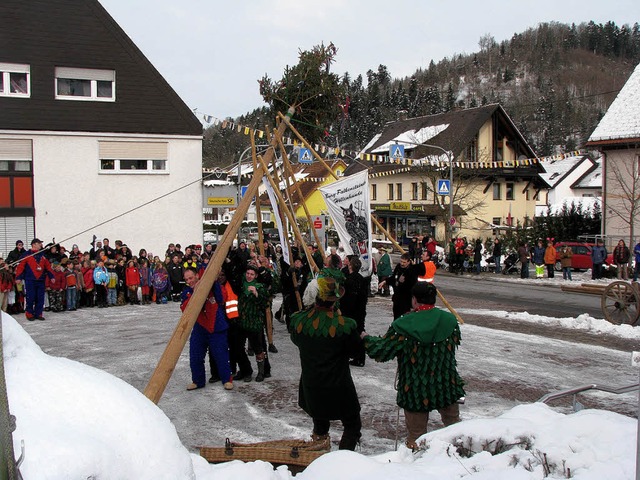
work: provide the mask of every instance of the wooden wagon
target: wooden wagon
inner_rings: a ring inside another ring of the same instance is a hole
[[[601,306],[605,319],[614,324],[629,324],[635,326],[638,322],[640,318],[640,284],[637,282],[615,281],[607,285],[587,284],[582,284],[579,286],[562,286],[562,291],[567,291],[597,295],[601,296]]]

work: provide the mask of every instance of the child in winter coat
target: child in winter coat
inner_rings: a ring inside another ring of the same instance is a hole
[[[93,277],[93,273],[95,262],[93,261],[85,261],[83,265],[82,271],[84,282],[84,287],[83,298],[82,302],[84,306],[89,307],[95,307],[94,297],[94,293],[95,286]]]
[[[131,305],[140,304],[137,291],[140,284],[140,273],[138,268],[133,260],[129,260],[128,265],[126,269],[125,275],[125,279],[128,293],[128,300]]]
[[[70,260],[67,264],[67,267],[64,272],[65,276],[66,290],[66,311],[75,311],[77,303],[77,277],[74,270],[74,262]]]
[[[142,257],[140,261],[140,266],[139,270],[140,278],[140,284],[142,299],[142,304],[145,305],[150,303],[150,271],[148,261],[146,257]]]
[[[13,275],[8,265],[2,260],[0,260],[0,310],[7,312],[7,310],[9,293],[13,291],[14,285],[14,280]]]
[[[107,306],[115,306],[117,303],[117,296],[118,276],[116,272],[116,264],[114,260],[108,260],[107,265],[107,271],[109,278],[107,286]]]

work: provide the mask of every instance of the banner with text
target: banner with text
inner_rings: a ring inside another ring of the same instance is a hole
[[[372,257],[371,253],[372,245],[368,175],[369,171],[365,170],[319,189],[325,201],[341,242],[347,254],[357,255],[362,263],[361,274],[366,277],[372,275]]]

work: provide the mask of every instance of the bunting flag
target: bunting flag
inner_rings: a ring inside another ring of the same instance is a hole
[[[327,206],[331,218],[346,253],[358,256],[362,263],[361,273],[365,278],[373,273],[372,262],[372,244],[368,174],[366,170],[319,188]]]
[[[378,164],[388,164],[422,166],[428,166],[442,168],[449,167],[449,161],[446,155],[425,157],[418,159],[410,159],[398,156],[392,157],[388,154],[375,154],[349,150],[338,147],[316,144],[313,149],[319,153],[345,157]],[[575,150],[570,152],[548,156],[514,160],[489,162],[485,161],[466,162],[462,161],[454,161],[454,167],[461,169],[472,169],[470,170],[527,167],[539,163],[563,159],[569,157],[587,155],[587,150]],[[236,123],[228,119],[221,119],[209,114],[203,114],[202,118],[207,124],[225,129],[234,130],[247,136],[255,136],[261,139],[265,137],[265,131]],[[302,144],[299,140],[288,137],[282,141],[287,145],[301,146]],[[196,108],[193,113],[198,113]]]

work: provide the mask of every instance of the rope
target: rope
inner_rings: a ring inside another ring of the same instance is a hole
[[[58,242],[55,242],[55,236],[53,244],[58,245],[61,244],[83,234],[91,231],[99,227],[131,213],[141,208],[151,204],[161,199],[171,195],[198,182],[200,182],[214,175],[215,171],[196,180],[183,185],[173,190],[152,199],[135,207],[128,210],[108,219],[90,227],[82,231],[76,233]],[[0,268],[0,270],[7,268],[7,266],[14,266],[24,259],[36,255],[31,253],[31,255],[22,257],[16,261],[10,264],[5,264],[5,266]],[[43,249],[36,253],[47,250],[53,246],[52,245],[47,248]]]

